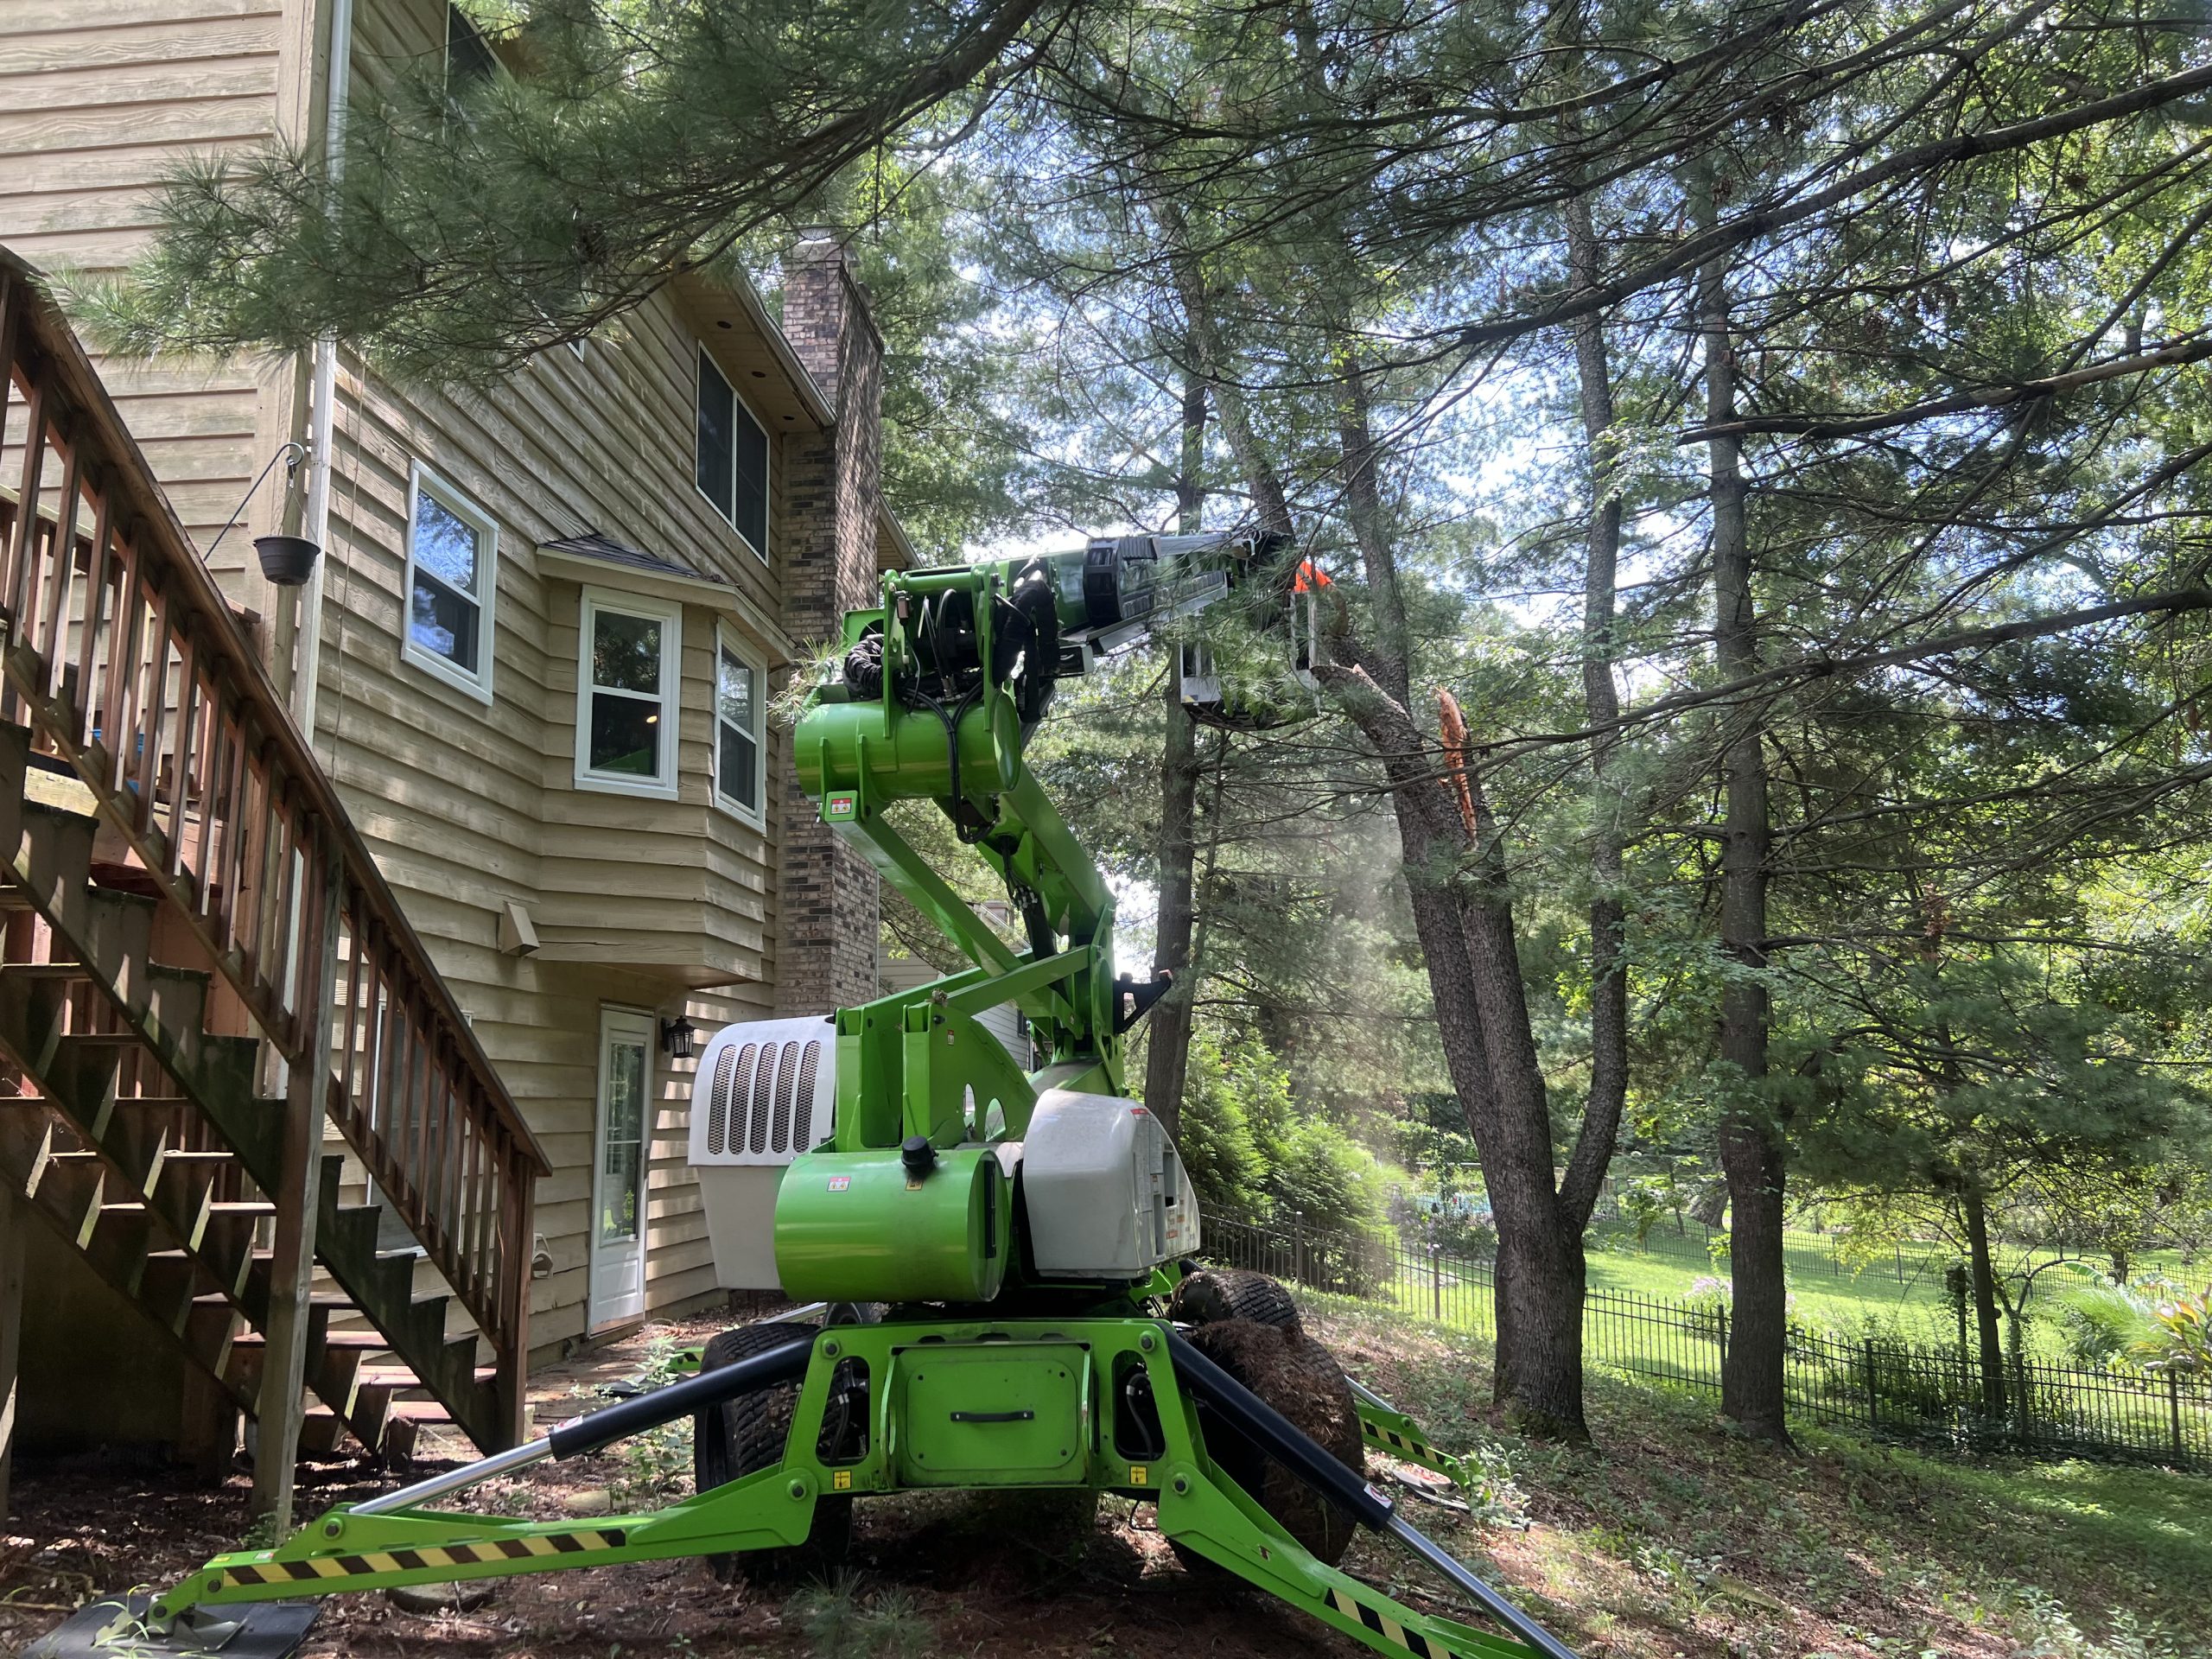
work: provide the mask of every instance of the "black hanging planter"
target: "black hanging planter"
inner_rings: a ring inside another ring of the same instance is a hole
[[[321,550],[317,543],[301,537],[288,535],[265,535],[254,539],[264,576],[274,585],[289,587],[305,585]]]

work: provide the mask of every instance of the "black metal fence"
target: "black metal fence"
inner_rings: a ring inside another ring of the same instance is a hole
[[[2009,1447],[2041,1452],[2129,1458],[2212,1471],[2212,1388],[2176,1378],[2038,1363],[2012,1356],[1996,1376],[1985,1373],[1975,1355],[1877,1338],[1860,1338],[1793,1330],[1785,1355],[1785,1389],[1789,1409],[1808,1421],[1965,1447]],[[1287,1282],[1401,1310],[1448,1327],[1495,1338],[1491,1263],[1379,1236],[1351,1236],[1204,1215],[1203,1252],[1210,1262],[1262,1270]],[[1585,1364],[1718,1395],[1730,1331],[1726,1306],[1683,1303],[1628,1293],[1592,1291],[1585,1299]]]

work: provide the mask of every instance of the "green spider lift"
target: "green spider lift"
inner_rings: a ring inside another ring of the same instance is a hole
[[[1255,583],[1258,611],[1284,616],[1290,577],[1271,538],[1221,536],[1095,539],[1081,553],[889,574],[880,606],[845,618],[841,657],[812,690],[793,739],[798,777],[828,822],[968,955],[972,969],[830,1016],[728,1027],[700,1058],[690,1140],[722,1281],[776,1287],[811,1307],[716,1337],[686,1376],[568,1422],[539,1440],[317,1518],[277,1548],[223,1554],[162,1592],[91,1605],[30,1649],[32,1659],[181,1656],[283,1659],[302,1639],[317,1603],[303,1597],[699,1554],[748,1575],[833,1560],[858,1497],[920,1490],[1064,1490],[1078,1498],[1108,1493],[1155,1503],[1159,1529],[1189,1564],[1218,1567],[1380,1651],[1451,1659],[1573,1659],[1556,1638],[1409,1523],[1360,1466],[1365,1445],[1466,1481],[1408,1418],[1346,1380],[1272,1280],[1196,1268],[1197,1200],[1168,1135],[1122,1089],[1122,1035],[1165,987],[1114,978],[1111,894],[1023,760],[1058,680],[1150,639],[1159,624]],[[696,1495],[653,1512],[548,1523],[433,1507],[467,1488],[550,1459],[575,1458],[685,1415],[695,1419]],[[931,801],[1003,883],[1027,944],[1018,949],[917,854],[888,810]],[[1335,1568],[1355,1522],[1398,1539],[1466,1599],[1486,1629],[1411,1608]],[[1314,1398],[1336,1401],[1326,1449],[1313,1437]],[[1268,1355],[1301,1370],[1286,1387]]]

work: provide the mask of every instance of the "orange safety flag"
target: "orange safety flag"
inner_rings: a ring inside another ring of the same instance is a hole
[[[1309,557],[1300,562],[1295,571],[1293,587],[1294,593],[1301,594],[1325,588],[1332,585],[1332,579]]]

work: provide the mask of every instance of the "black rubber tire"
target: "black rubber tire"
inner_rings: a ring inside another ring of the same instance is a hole
[[[748,1395],[695,1415],[695,1490],[701,1492],[774,1465],[783,1459],[798,1394],[798,1384],[788,1384]],[[775,1586],[828,1575],[842,1563],[849,1551],[852,1529],[852,1497],[822,1494],[817,1499],[810,1535],[804,1545],[709,1555],[708,1563],[721,1582]],[[733,1328],[711,1338],[702,1351],[701,1371],[712,1371],[787,1340],[793,1323],[770,1322]]]
[[[1357,1474],[1365,1478],[1364,1443],[1350,1381],[1329,1350],[1300,1332],[1246,1319],[1230,1319],[1196,1326],[1190,1336],[1192,1344]],[[1357,1526],[1352,1518],[1216,1415],[1206,1412],[1202,1421],[1211,1458],[1317,1560],[1332,1567],[1344,1557]],[[1175,1552],[1187,1568],[1210,1573],[1218,1570],[1203,1558],[1175,1544]]]
[[[1254,1270],[1209,1268],[1187,1275],[1177,1285],[1167,1303],[1168,1318],[1196,1326],[1238,1319],[1303,1333],[1296,1306],[1287,1289],[1277,1280]]]

